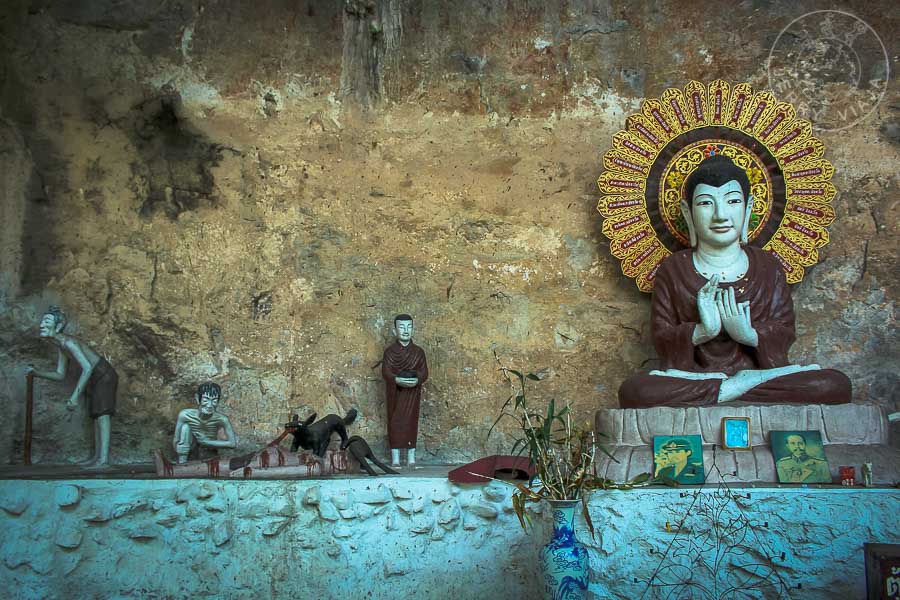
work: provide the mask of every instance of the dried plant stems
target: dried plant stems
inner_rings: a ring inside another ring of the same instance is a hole
[[[530,482],[507,482],[517,488],[512,497],[513,507],[523,528],[529,520],[525,507],[526,503],[544,500],[581,500],[584,518],[593,537],[594,529],[587,507],[586,493],[595,489],[626,489],[661,482],[651,479],[649,473],[643,473],[622,484],[598,476],[595,467],[596,451],[601,451],[615,461],[604,446],[597,441],[595,432],[573,423],[570,404],[557,412],[555,400],[551,399],[547,404],[545,412],[533,409],[526,396],[526,380],[540,382],[543,376],[533,373],[524,373],[504,366],[495,352],[498,368],[509,384],[511,393],[502,406],[499,415],[490,429],[488,437],[501,420],[513,420],[518,428],[511,454],[527,454],[535,470],[535,477]]]

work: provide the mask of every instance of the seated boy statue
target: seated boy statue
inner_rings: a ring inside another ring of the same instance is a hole
[[[235,448],[237,444],[235,433],[227,416],[217,411],[218,404],[221,396],[221,388],[217,383],[207,382],[198,386],[196,394],[197,408],[184,409],[179,413],[172,444],[178,456],[179,465],[187,462],[191,453],[196,453],[203,448],[212,449],[214,455],[219,448]],[[224,439],[219,438],[219,431],[224,432]]]

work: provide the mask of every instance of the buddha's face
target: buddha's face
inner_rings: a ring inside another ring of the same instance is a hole
[[[414,327],[413,325],[413,321],[405,320],[398,320],[395,324],[395,333],[398,340],[402,345],[408,344],[412,339]]]
[[[719,187],[703,184],[697,185],[692,198],[691,214],[699,243],[714,247],[723,248],[739,242],[746,215],[746,202],[740,185],[737,181],[732,180]]]

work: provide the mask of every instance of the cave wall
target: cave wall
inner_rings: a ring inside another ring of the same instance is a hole
[[[3,53],[0,90],[3,246],[0,304],[0,402],[8,415],[0,459],[7,463],[20,457],[24,366],[52,367],[54,350],[37,339],[36,322],[47,303],[59,303],[70,313],[71,329],[109,358],[120,374],[119,411],[113,422],[114,460],[145,461],[151,448],[167,444],[177,410],[191,405],[193,388],[206,378],[218,381],[244,448],[272,438],[290,413],[360,411],[355,431],[384,448],[384,394],[378,366],[395,313],[411,312],[432,370],[422,404],[419,460],[454,462],[509,448],[508,428],[485,437],[508,391],[495,363],[548,374],[534,389],[537,398],[571,402],[578,418],[588,422],[595,408],[615,406],[617,385],[633,371],[656,365],[648,324],[649,299],[622,275],[601,234],[595,181],[612,137],[642,100],[689,81],[724,78],[766,88],[768,53],[790,21],[819,7],[814,3],[740,2],[723,11],[721,3],[570,1],[272,1],[256,3],[193,0],[60,2],[15,0],[0,7]],[[895,80],[870,116],[852,127],[818,132],[836,169],[836,219],[819,263],[793,291],[799,317],[793,359],[842,369],[854,380],[854,399],[898,408],[898,341],[895,318],[900,98]],[[66,460],[85,454],[86,420],[61,408],[77,374],[64,383],[37,383],[35,461]],[[898,16],[888,2],[855,2],[839,7],[870,23],[886,46],[888,66],[874,47],[860,47],[861,93],[875,94],[880,67],[897,71]],[[850,88],[840,72],[819,72],[821,97],[839,97]]]

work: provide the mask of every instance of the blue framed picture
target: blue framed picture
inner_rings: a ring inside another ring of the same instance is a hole
[[[722,420],[722,432],[721,445],[723,449],[732,450],[752,450],[752,440],[749,417],[724,417]]]

